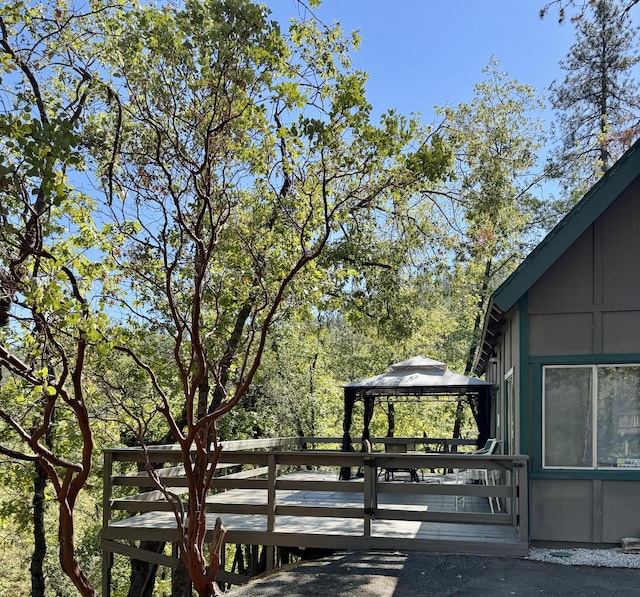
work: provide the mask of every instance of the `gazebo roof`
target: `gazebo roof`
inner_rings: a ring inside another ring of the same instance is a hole
[[[476,393],[492,386],[491,382],[455,373],[449,370],[446,364],[438,361],[421,356],[417,356],[410,359],[391,365],[386,373],[347,384],[344,389],[351,389],[362,395],[390,396],[397,395],[435,395]]]

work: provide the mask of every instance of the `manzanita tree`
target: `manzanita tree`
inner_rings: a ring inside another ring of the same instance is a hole
[[[143,8],[129,11],[125,20],[115,20],[108,26],[104,55],[110,57],[112,118],[95,118],[91,138],[106,198],[105,233],[113,236],[111,259],[116,266],[121,292],[112,298],[128,313],[135,333],[163,334],[173,339],[173,355],[170,364],[132,349],[133,343],[116,347],[148,375],[157,394],[158,408],[180,450],[188,484],[187,503],[165,495],[174,507],[179,534],[179,550],[198,595],[214,595],[219,559],[220,530],[207,549],[206,496],[222,447],[217,437],[216,421],[238,404],[256,374],[271,326],[292,306],[318,298],[325,276],[316,259],[358,222],[360,214],[391,211],[395,202],[446,173],[450,156],[439,139],[413,121],[388,112],[375,126],[364,93],[365,74],[351,70],[347,56],[351,43],[338,30],[313,21],[294,22],[286,35],[263,7],[244,0],[189,0],[178,8]],[[166,373],[169,369],[179,381],[179,401]],[[149,475],[161,486],[151,462],[146,463]]]
[[[245,0],[191,0],[178,7],[130,6],[116,15],[117,4],[92,3],[86,15],[55,4],[46,9],[18,1],[4,5],[0,21],[3,106],[0,121],[3,140],[0,168],[2,183],[0,257],[3,386],[0,434],[4,456],[38,463],[51,482],[59,505],[60,561],[81,595],[96,593],[75,559],[74,507],[91,471],[94,440],[87,391],[86,366],[91,355],[112,347],[148,378],[170,436],[179,446],[188,480],[188,502],[166,495],[175,508],[180,554],[198,594],[213,595],[219,563],[220,526],[208,550],[205,497],[221,451],[215,422],[238,404],[256,374],[271,326],[291,308],[312,304],[321,294],[327,277],[317,258],[351,232],[366,214],[368,226],[380,224],[406,202],[407,197],[447,173],[450,156],[440,138],[411,120],[390,112],[373,125],[364,92],[365,74],[350,69],[348,54],[353,40],[313,20],[293,23],[285,34],[262,7]],[[97,184],[91,198],[73,189],[68,174],[83,169]],[[171,362],[146,348],[149,335],[172,342]],[[138,441],[146,447],[145,425],[138,426]],[[150,461],[147,473],[158,482]],[[125,329],[124,339],[112,331]]]
[[[84,372],[89,349],[101,343],[106,322],[98,301],[91,302],[103,273],[102,265],[86,255],[96,244],[96,231],[92,224],[93,201],[69,185],[68,173],[82,167],[79,127],[92,93],[93,80],[87,41],[99,13],[84,14],[67,11],[64,6],[44,6],[20,1],[4,3],[0,16],[0,47],[1,85],[0,134],[3,141],[0,151],[0,363],[4,379],[0,392],[0,453],[8,457],[36,464],[34,514],[36,552],[32,561],[32,594],[45,595],[42,564],[45,548],[42,514],[45,480],[50,481],[58,508],[59,555],[62,568],[82,595],[96,595],[93,587],[76,562],[73,512],[91,472],[94,441],[88,406]]]

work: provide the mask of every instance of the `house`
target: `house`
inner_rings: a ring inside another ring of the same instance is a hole
[[[473,373],[494,382],[492,433],[502,440],[505,453],[529,455],[530,461],[529,493],[531,542],[542,544],[581,544],[595,546],[619,544],[621,538],[640,535],[640,142],[636,143],[600,180],[491,296],[485,319],[481,349]]]

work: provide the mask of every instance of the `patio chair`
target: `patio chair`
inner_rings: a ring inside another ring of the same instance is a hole
[[[368,439],[364,439],[362,443],[362,452],[364,453],[371,454],[373,450],[371,441]],[[355,476],[357,478],[364,478],[364,471],[363,467],[358,467]],[[341,481],[343,475],[341,470],[339,478]]]
[[[479,483],[487,485],[495,485],[500,475],[499,471],[495,470],[468,468],[463,469],[455,469],[456,480],[456,484]],[[494,454],[498,446],[501,442],[495,438],[489,438],[482,448],[467,454],[471,457],[479,455],[489,455]],[[499,498],[488,495],[489,506],[492,514],[496,511],[501,511]],[[465,501],[465,495],[456,497],[456,511],[458,511],[459,502],[464,509]],[[494,499],[495,501],[495,509],[494,506]]]
[[[394,473],[399,472],[408,472],[410,477],[411,482],[419,482],[420,479],[416,468],[386,468],[382,471],[384,474],[384,481],[394,480]],[[415,450],[415,444],[411,442],[411,443],[388,444],[385,450],[389,453],[406,453]]]

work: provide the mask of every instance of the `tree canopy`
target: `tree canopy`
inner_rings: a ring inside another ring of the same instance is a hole
[[[311,11],[285,25],[273,19],[266,7],[247,0],[189,0],[173,5],[95,0],[84,6],[9,0],[0,11],[0,372],[0,478],[43,508],[27,511],[11,491],[0,491],[0,515],[22,531],[35,527],[32,594],[40,595],[55,582],[59,594],[95,595],[99,572],[91,560],[99,546],[95,512],[100,486],[99,448],[110,445],[178,444],[187,476],[188,502],[164,493],[176,516],[179,554],[199,595],[213,595],[221,554],[204,543],[206,524],[204,501],[224,440],[273,434],[334,435],[341,429],[341,384],[385,370],[388,364],[422,353],[447,362],[454,369],[470,371],[486,299],[549,223],[549,205],[539,199],[541,131],[532,114],[540,104],[534,90],[503,73],[492,59],[469,101],[441,107],[434,126],[391,109],[376,119],[366,93],[367,75],[350,64],[360,38],[317,20]],[[372,426],[380,433],[472,433],[472,415],[454,403],[436,407],[439,429],[409,405],[379,413]],[[45,548],[56,536],[61,569],[70,581],[53,578]],[[144,468],[159,491],[164,491],[150,458]]]

